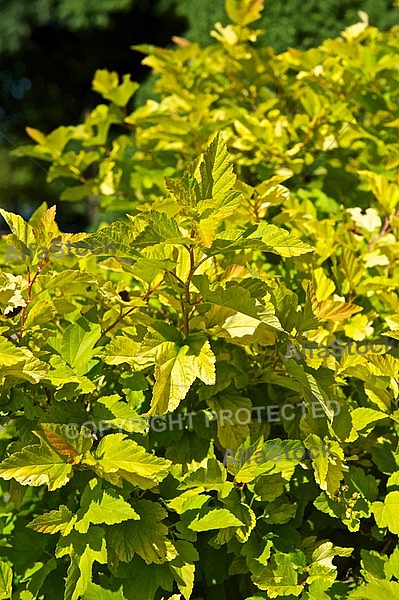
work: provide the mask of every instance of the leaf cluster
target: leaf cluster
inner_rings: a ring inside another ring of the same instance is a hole
[[[89,233],[65,234],[57,226],[54,207],[43,204],[28,221],[8,211],[0,211],[12,232],[0,242],[0,347],[1,489],[3,493],[0,597],[139,600],[223,598],[254,600],[263,598],[348,599],[397,594],[399,575],[397,553],[399,356],[392,340],[399,339],[398,302],[398,143],[396,138],[398,85],[395,32],[380,33],[363,22],[306,53],[292,49],[280,55],[252,46],[262,2],[230,0],[225,4],[232,24],[214,27],[216,43],[204,49],[180,39],[175,50],[148,48],[146,61],[158,76],[160,98],[129,113],[126,108],[137,87],[128,77],[98,70],[92,85],[105,99],[80,125],[59,128],[47,135],[30,128],[35,144],[24,149],[26,154],[49,161],[51,178],[68,176],[64,200],[77,201],[96,193],[103,210],[126,207],[127,217]],[[353,342],[379,341],[385,335],[385,343],[380,351],[352,352]],[[96,176],[84,177],[90,165],[96,165]]]

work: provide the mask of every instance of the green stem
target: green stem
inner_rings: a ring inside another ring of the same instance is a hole
[[[185,246],[189,253],[190,259],[190,268],[188,276],[186,281],[184,285],[184,302],[182,303],[183,307],[183,328],[184,334],[186,337],[190,334],[189,324],[191,308],[191,297],[190,288],[191,280],[194,274],[197,267],[194,261],[194,250],[192,246]]]

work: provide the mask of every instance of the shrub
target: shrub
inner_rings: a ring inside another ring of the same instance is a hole
[[[398,187],[395,178],[399,159],[396,135],[398,84],[395,31],[382,33],[363,22],[317,48],[280,54],[252,46],[257,32],[248,27],[260,14],[261,2],[226,0],[231,25],[214,27],[216,43],[204,49],[179,39],[177,49],[142,48],[158,79],[159,99],[129,112],[129,102],[138,87],[129,77],[98,70],[92,85],[105,99],[79,126],[62,127],[46,135],[32,128],[28,131],[37,144],[23,149],[24,154],[50,161],[49,177],[65,182],[64,201],[79,201],[96,196],[101,213],[128,210],[127,218],[101,225],[94,233],[64,234],[56,227],[55,208],[42,205],[29,221],[2,209],[12,234],[1,241],[0,302],[0,371],[3,459],[0,465],[3,498],[0,597],[30,598],[158,600],[301,598],[305,600],[373,598],[398,594],[398,488],[397,411],[399,362],[395,342],[399,337],[397,281]]]

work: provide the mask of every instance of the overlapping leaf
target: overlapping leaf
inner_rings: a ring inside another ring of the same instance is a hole
[[[101,524],[114,525],[131,519],[136,520],[141,519],[137,513],[123,497],[112,489],[102,489],[100,480],[92,479],[89,482],[81,498],[81,506],[76,515],[76,521],[73,527],[81,533],[86,533],[91,524]]]
[[[129,521],[123,524],[111,528],[109,535],[110,539],[119,559],[129,563],[135,554],[139,555],[147,564],[155,563],[160,564],[173,560],[177,555],[176,549],[171,541],[167,538],[168,528],[162,521],[167,517],[167,511],[158,503],[145,500],[141,500],[133,505],[139,520]]]
[[[106,544],[104,536],[104,530],[98,527],[91,527],[87,533],[83,534],[73,531],[66,536],[61,538],[58,543],[56,549],[56,557],[61,557],[66,556],[70,557],[70,565],[68,569],[65,586],[64,600],[78,600],[83,594],[92,578],[92,566],[95,561],[102,564],[106,564],[107,560],[107,555]]]
[[[7,480],[14,479],[23,485],[35,486],[46,485],[50,491],[57,489],[65,485],[73,475],[73,467],[68,461],[67,456],[63,456],[56,451],[47,443],[42,438],[40,445],[34,445],[26,446],[22,451],[14,453],[0,464],[0,477]]]
[[[166,477],[169,471],[170,461],[152,455],[146,452],[145,449],[134,441],[126,438],[128,437],[124,434],[119,433],[106,435],[100,442],[94,454],[94,456],[98,463],[97,469],[100,476],[110,479],[119,486],[123,478],[124,479],[143,489],[154,487],[156,485]]]

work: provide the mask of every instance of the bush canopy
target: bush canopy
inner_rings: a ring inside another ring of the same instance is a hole
[[[64,203],[90,203],[98,213],[98,228],[91,233],[65,234],[58,229],[54,206],[41,205],[27,223],[17,214],[0,210],[12,233],[0,240],[0,302],[1,520],[0,599],[105,600],[259,600],[263,599],[348,600],[399,598],[399,487],[398,412],[399,260],[398,27],[384,33],[369,25],[366,13],[338,37],[315,48],[279,53],[256,45],[261,0],[226,0],[227,25],[216,24],[207,48],[178,37],[174,49],[139,46],[155,76],[158,98],[131,110],[132,98],[140,87],[129,76],[98,69],[92,84],[103,100],[78,125],[60,127],[48,134],[29,127],[33,142],[17,152],[49,163],[49,180],[62,182]],[[110,223],[115,213],[126,215]]]

